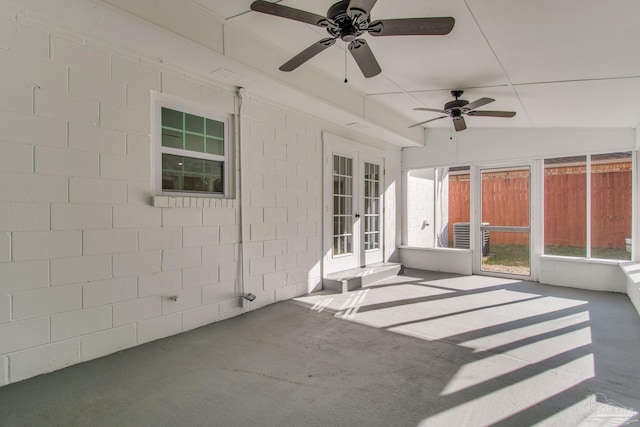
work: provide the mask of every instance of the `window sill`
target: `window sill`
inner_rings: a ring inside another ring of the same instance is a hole
[[[631,261],[627,260],[612,260],[593,258],[571,257],[566,256],[550,255],[540,255],[538,259],[545,260],[551,260],[556,261],[571,262],[592,264],[615,265],[619,265]]]
[[[236,208],[237,204],[236,199],[207,197],[185,196],[154,196],[152,199],[152,203],[154,207],[165,208]]]
[[[450,248],[445,248],[437,247],[431,248],[412,246],[405,245],[401,245],[397,247],[400,249],[416,250],[423,251],[450,252],[459,253],[470,253],[471,251],[470,249]]]

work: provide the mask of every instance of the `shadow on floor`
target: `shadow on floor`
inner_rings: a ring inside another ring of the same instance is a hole
[[[640,320],[626,296],[546,286],[534,283],[476,276],[469,277],[409,270],[403,275],[345,294],[317,294],[270,306],[245,315],[49,374],[0,388],[0,425],[123,426],[400,426],[559,425],[618,425],[635,418],[640,407]]]
[[[426,340],[453,343],[462,352],[470,352],[471,361],[461,364],[439,393],[446,410],[424,418],[420,425],[479,425],[529,425],[537,423],[548,425],[575,425],[585,422],[621,425],[630,420],[637,420],[640,407],[640,357],[640,320],[626,296],[550,286],[524,281],[475,276],[463,276],[407,269],[406,274],[348,294],[307,296],[296,300],[318,311],[329,311],[339,318]]]

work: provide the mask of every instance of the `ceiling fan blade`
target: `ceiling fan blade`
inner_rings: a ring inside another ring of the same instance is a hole
[[[446,116],[442,116],[428,120],[418,123],[415,124],[408,127],[409,128],[411,128],[419,126],[423,124],[444,118],[449,117],[445,115]]]
[[[280,67],[279,69],[286,72],[293,71],[301,65],[326,49],[336,43],[336,39],[332,38],[326,38],[315,43],[291,59]]]
[[[369,25],[369,33],[373,36],[386,36],[409,35],[445,35],[451,32],[455,23],[455,19],[451,17],[438,17],[436,18],[417,18],[395,19],[381,20],[373,22]]]
[[[466,114],[472,116],[498,117],[509,118],[516,116],[516,112],[500,111],[488,111],[484,110],[486,111],[470,111]]]
[[[457,117],[453,119],[453,123],[456,131],[458,132],[467,129],[466,123],[463,117]]]
[[[363,15],[369,16],[372,8],[376,4],[377,0],[351,0],[347,9],[348,15],[353,19],[357,19]]]
[[[495,101],[495,99],[483,97],[479,99],[464,106],[463,108],[467,110],[474,110],[477,108]]]
[[[421,111],[437,112],[440,113],[445,114],[446,112],[445,110],[439,109],[427,108],[421,107],[419,108],[415,108],[412,110]]]
[[[374,55],[366,41],[361,39],[354,39],[348,46],[348,48],[359,67],[366,78],[373,77],[381,73],[381,69]]]
[[[318,26],[326,27],[328,22],[326,17],[286,6],[261,0],[256,0],[251,5],[251,10],[263,13],[285,18]]]

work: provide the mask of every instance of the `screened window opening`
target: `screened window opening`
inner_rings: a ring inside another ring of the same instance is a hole
[[[409,171],[407,179],[407,245],[415,247],[432,248],[451,248],[468,249],[470,240],[470,166],[430,168]]]
[[[622,260],[631,260],[632,198],[632,156],[630,152],[545,159],[544,193],[545,213],[544,218],[545,254],[553,255],[603,259]]]
[[[205,117],[161,106],[161,186],[162,192],[202,193],[216,195],[224,195],[226,191],[226,169],[225,164],[227,160],[228,118]]]

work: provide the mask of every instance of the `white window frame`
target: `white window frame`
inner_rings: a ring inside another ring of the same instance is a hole
[[[628,262],[636,260],[638,253],[636,242],[636,225],[638,214],[635,208],[636,205],[637,177],[638,158],[637,151],[620,149],[621,150],[576,154],[574,155],[545,157],[540,160],[542,171],[540,175],[542,188],[540,194],[543,202],[545,197],[544,176],[544,161],[548,159],[552,159],[577,156],[585,156],[586,160],[585,164],[586,168],[586,230],[585,257],[572,257],[550,254],[546,254],[544,244],[545,240],[544,231],[545,223],[546,219],[544,215],[544,203],[541,209],[542,215],[540,256],[547,258],[570,259],[591,262],[609,263],[616,264],[622,262]],[[591,197],[592,198],[591,184],[592,174],[592,156],[612,154],[622,152],[629,152],[631,155],[632,205],[631,210],[631,236],[632,242],[630,260],[623,259],[601,258],[594,258],[592,255],[592,221],[591,215],[592,205]]]
[[[231,131],[230,127],[233,122],[233,114],[221,114],[208,109],[204,106],[198,106],[177,100],[160,97],[154,98],[152,126],[153,143],[155,148],[155,176],[156,194],[162,196],[199,197],[216,198],[231,198],[230,189],[231,172],[230,139]],[[222,156],[162,146],[162,107],[224,123],[224,155]],[[223,193],[215,193],[187,191],[163,190],[162,185],[162,154],[176,155],[193,158],[223,162]]]

